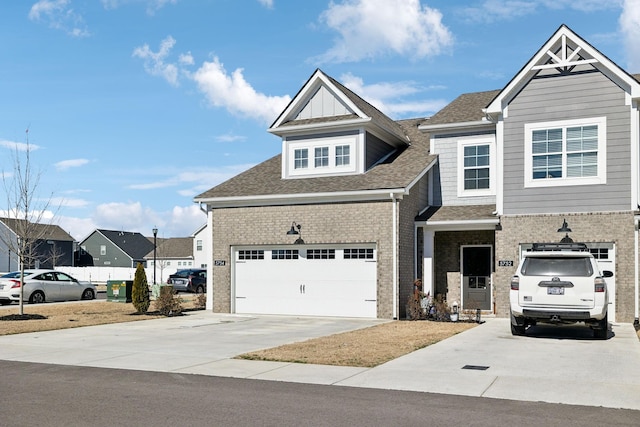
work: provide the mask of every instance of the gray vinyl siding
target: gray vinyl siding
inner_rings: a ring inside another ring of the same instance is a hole
[[[321,86],[297,115],[295,119],[309,119],[353,114],[350,110],[324,86]]]
[[[366,151],[365,168],[368,169],[377,162],[381,159],[386,156],[394,150],[394,148],[380,139],[370,133],[366,132]]]
[[[625,105],[625,92],[600,73],[583,74],[534,79],[509,104],[507,117],[504,122],[504,214],[511,214],[585,212],[629,210],[631,193],[630,114],[630,107]],[[524,125],[530,123],[577,119],[606,116],[606,147],[607,153],[606,184],[592,185],[524,188],[524,182],[525,166],[524,159]]]
[[[433,149],[432,152],[438,154],[439,170],[439,188],[434,189],[434,195],[438,193],[442,206],[455,205],[473,205],[496,204],[495,196],[480,196],[458,197],[458,158],[458,140],[472,141],[470,138],[474,136],[493,136],[493,134],[481,133],[483,134],[468,134],[442,135],[437,137],[432,140]]]

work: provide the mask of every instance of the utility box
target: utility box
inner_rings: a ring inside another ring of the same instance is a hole
[[[114,302],[132,303],[132,293],[133,281],[129,280],[108,280],[107,283],[107,301]]]

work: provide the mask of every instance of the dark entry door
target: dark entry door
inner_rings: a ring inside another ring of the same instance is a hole
[[[482,310],[491,310],[491,281],[492,259],[492,246],[469,246],[462,249],[463,308],[472,310],[480,308]]]

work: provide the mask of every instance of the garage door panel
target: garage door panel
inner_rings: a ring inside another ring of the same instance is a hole
[[[376,288],[377,264],[374,259],[344,259],[342,251],[337,250],[331,253],[332,259],[321,259],[307,258],[307,252],[302,249],[298,250],[297,259],[277,259],[272,251],[281,256],[283,251],[272,248],[263,248],[264,259],[238,260],[235,264],[235,275],[234,280],[236,300],[235,312],[240,313],[334,316],[363,317],[376,317],[377,313]],[[327,256],[327,250],[321,254]]]

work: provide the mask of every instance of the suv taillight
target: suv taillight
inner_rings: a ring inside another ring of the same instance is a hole
[[[595,286],[595,291],[596,293],[600,293],[605,292],[606,287],[606,283],[604,279],[603,278],[598,276],[599,277],[596,277],[594,282]]]
[[[511,290],[519,290],[519,276],[513,276],[511,279],[511,284],[510,286]]]

